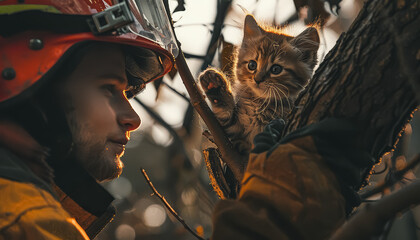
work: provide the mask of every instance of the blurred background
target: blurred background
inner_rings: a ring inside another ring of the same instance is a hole
[[[205,164],[202,158],[203,129],[204,125],[189,103],[188,95],[177,72],[173,70],[170,74],[150,85],[137,98],[131,102],[142,121],[140,128],[132,134],[123,159],[125,166],[123,174],[117,179],[103,185],[116,198],[117,216],[96,238],[100,240],[169,239],[196,239],[166,209],[159,199],[153,195],[142,174],[140,168],[144,168],[156,188],[166,199],[191,228],[205,238],[210,238],[212,229],[211,214],[218,197],[211,187]],[[287,30],[293,35],[300,33],[313,16],[317,6],[304,7],[296,10],[293,0],[168,0],[175,24],[175,30],[191,71],[196,76],[210,65],[226,71],[230,71],[230,57],[235,45],[241,43],[243,21],[247,13],[253,14],[258,21],[277,26],[287,26]],[[363,4],[362,0],[342,0],[336,15],[337,7],[325,3],[324,10],[331,16],[320,31],[321,45],[318,53],[319,63],[334,45],[341,33],[347,30],[357,15]],[[375,169],[377,173],[371,179],[371,184],[366,189],[381,181],[397,162],[403,167],[405,159],[409,159],[417,152],[415,146],[419,146],[420,138],[420,121],[415,117],[411,125],[407,126],[405,135],[396,152],[385,157]],[[415,209],[391,224],[387,239],[418,239]],[[378,194],[368,199],[373,201],[382,195]],[[414,177],[415,172],[411,172],[407,179]]]

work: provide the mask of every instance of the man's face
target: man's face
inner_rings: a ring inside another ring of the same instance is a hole
[[[62,94],[66,112],[66,116],[73,138],[74,144],[73,148],[77,158],[89,173],[99,181],[110,180],[116,178],[121,174],[123,165],[120,159],[124,152],[125,145],[129,139],[130,132],[139,127],[140,123],[140,118],[133,110],[125,95],[125,89],[127,89],[127,80],[125,72],[125,58],[122,51],[118,47],[104,44],[99,44],[90,47],[76,68],[66,79],[63,85]]]

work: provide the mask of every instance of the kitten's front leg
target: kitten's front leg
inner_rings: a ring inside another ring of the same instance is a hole
[[[226,125],[230,121],[232,117],[235,104],[234,99],[232,93],[230,89],[230,85],[225,76],[220,72],[214,69],[209,68],[199,75],[199,80],[202,88],[209,99],[213,107],[213,111],[222,125]]]

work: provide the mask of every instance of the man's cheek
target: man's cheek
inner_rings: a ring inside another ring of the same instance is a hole
[[[103,127],[103,130],[109,130],[111,126],[115,125],[116,119],[116,114],[114,110],[108,101],[99,101],[90,109],[93,109],[91,113],[91,116],[94,122],[99,126]]]
[[[96,93],[91,91],[90,92],[88,88],[81,88],[83,89],[79,89],[79,91],[72,94],[72,99],[73,105],[80,116],[88,116],[92,114],[100,104],[100,100],[99,102],[100,97],[101,96]]]

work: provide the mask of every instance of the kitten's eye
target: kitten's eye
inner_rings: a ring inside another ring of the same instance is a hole
[[[279,65],[275,64],[270,68],[271,73],[276,75],[281,73],[283,69],[284,68]]]
[[[252,61],[249,61],[248,65],[248,69],[252,71],[256,69],[257,68],[257,64],[254,60],[250,60]]]

